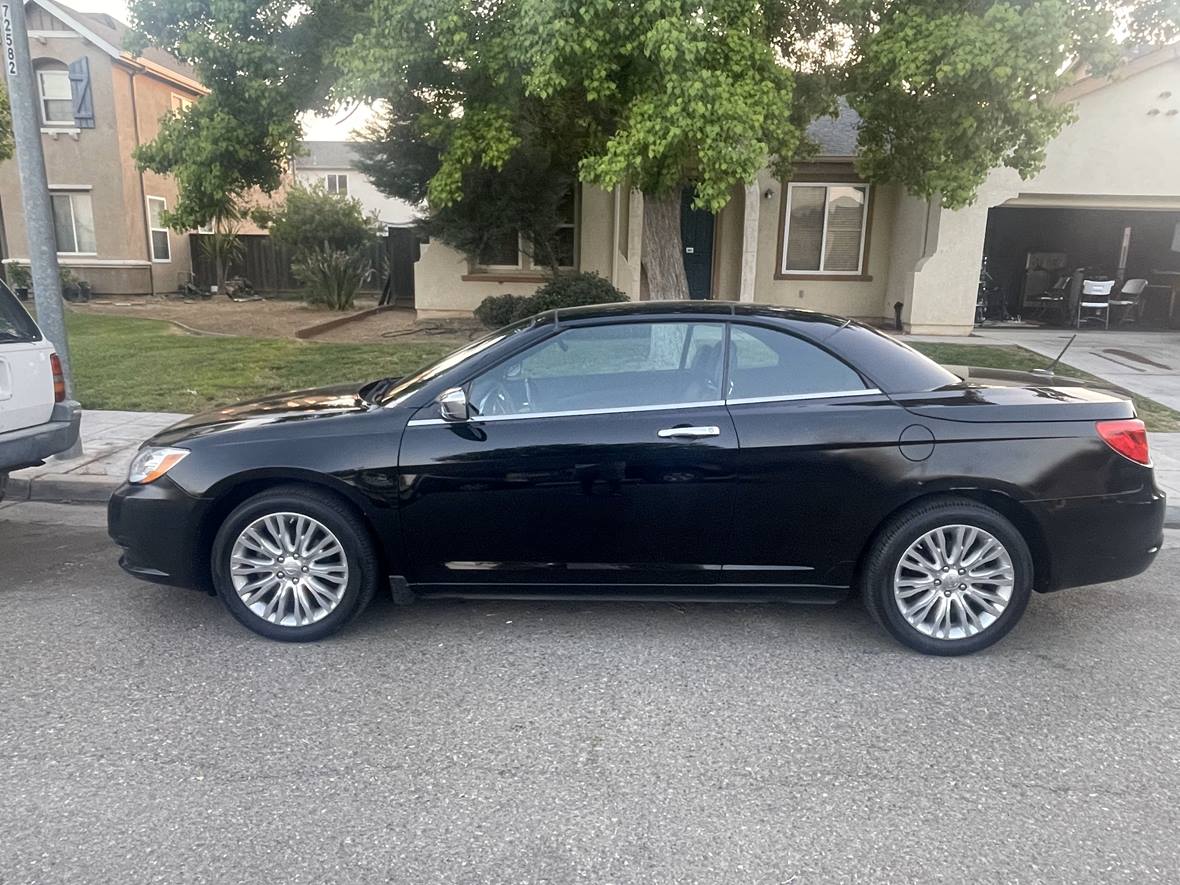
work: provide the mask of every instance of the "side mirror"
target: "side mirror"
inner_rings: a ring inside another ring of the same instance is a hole
[[[452,388],[439,396],[438,401],[440,414],[443,420],[454,422],[465,421],[469,418],[467,397],[463,388]]]

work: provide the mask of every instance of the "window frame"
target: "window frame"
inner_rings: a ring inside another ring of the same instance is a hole
[[[335,196],[342,196],[346,197],[350,196],[349,173],[345,172],[324,172],[323,182],[326,192]],[[344,191],[339,190],[341,181],[344,183]],[[332,179],[336,179],[335,185],[336,189],[333,190]]]
[[[195,100],[175,92],[170,92],[170,111],[184,113],[193,107]]]
[[[712,325],[721,327],[721,390],[725,391],[728,380],[729,334],[730,323],[724,317],[673,317],[655,316],[630,318],[605,322],[592,322],[554,326],[550,333],[526,344],[492,363],[480,367],[464,377],[463,381],[446,389],[461,388],[470,399],[471,386],[475,381],[514,359],[523,358],[528,351],[545,345],[564,333],[576,330],[660,324]],[[712,400],[632,406],[617,406],[588,409],[561,410],[489,416],[471,415],[466,422],[452,422],[441,419],[417,419],[409,423],[413,425],[440,423],[470,423],[475,422],[619,414],[638,412],[685,409],[724,406],[724,399],[720,397]]]
[[[468,273],[462,275],[461,281],[526,282],[536,282],[544,279],[546,268],[534,263],[532,256],[527,253],[523,236],[518,230],[517,264],[513,265],[485,264],[475,260],[468,260]],[[580,266],[580,244],[582,197],[582,187],[578,184],[574,184],[572,221],[558,224],[556,229],[573,229],[573,265],[559,265],[557,269],[565,271],[577,271]]]
[[[444,382],[438,376],[430,380],[438,385],[438,391],[418,407],[417,414],[435,404],[441,394],[459,388],[470,398],[470,385],[478,378],[511,360],[571,329],[676,322],[717,324],[723,326],[721,391],[719,399],[687,403],[550,411],[508,415],[470,416],[464,421],[457,422],[435,417],[411,417],[408,427],[453,425],[512,420],[597,416],[652,411],[725,407],[755,404],[828,399],[844,399],[884,395],[876,382],[855,366],[817,341],[776,324],[759,322],[753,319],[736,320],[724,317],[681,317],[677,319],[661,316],[649,316],[601,321],[589,321],[551,326],[545,334],[519,346],[495,361],[476,366],[462,375]],[[749,327],[765,329],[790,336],[816,348],[831,358],[841,363],[863,380],[864,389],[848,391],[831,391],[763,397],[735,398],[729,396],[732,329]]]
[[[776,325],[744,321],[731,321],[727,324],[726,345],[724,350],[723,397],[726,406],[762,403],[769,403],[880,395],[881,391],[874,382],[859,369],[818,342]],[[827,356],[843,365],[861,379],[864,389],[819,392],[752,397],[734,397],[730,396],[732,347],[732,333],[735,328],[753,328],[762,329],[786,335],[815,348]]]
[[[73,89],[70,82],[68,67],[59,67],[55,63],[51,65],[43,65],[36,68],[36,82],[38,94],[39,115],[42,127],[57,129],[71,129],[76,128],[76,119],[73,113]],[[68,98],[47,98],[45,94],[44,79],[47,74],[61,77],[65,81],[68,94]],[[48,101],[66,101],[70,103],[70,113],[68,119],[60,120],[52,120],[47,117],[47,105]]]
[[[90,214],[93,221],[94,215],[92,195],[90,189],[74,189],[56,188],[50,184],[48,189],[50,197],[52,216],[52,199],[57,196],[64,196],[69,198],[70,212],[70,219],[74,242],[75,251],[63,251],[59,249],[56,254],[60,256],[82,257],[97,256],[97,225],[95,225],[95,251],[76,251],[79,244],[77,214],[74,205],[74,197],[85,196],[90,202]],[[54,218],[55,230],[56,237],[56,218]],[[60,244],[55,243],[55,247]]]
[[[864,181],[856,178],[842,178],[838,175],[816,176],[800,175],[782,183],[782,190],[777,257],[774,278],[778,280],[853,281],[871,281],[872,277],[868,272],[875,187]],[[828,225],[828,193],[832,187],[846,187],[863,188],[865,192],[864,213],[860,239],[858,269],[854,271],[839,270],[827,271],[822,269],[825,257]],[[790,208],[793,192],[796,187],[825,187],[823,226],[820,236],[821,250],[819,270],[792,270],[786,268],[787,257],[787,240],[790,224]]]
[[[522,236],[518,229],[517,234],[517,263],[512,265],[502,264],[491,264],[477,263],[476,267],[486,271],[521,271],[526,269],[525,258]]]
[[[171,231],[166,227],[156,227],[152,225],[152,201],[161,202],[163,211],[167,211],[167,199],[161,196],[147,195],[145,199],[146,220],[149,233],[149,247],[151,261],[156,264],[167,264],[172,263],[171,246]],[[154,235],[158,232],[162,232],[166,235],[168,247],[167,258],[157,258]]]

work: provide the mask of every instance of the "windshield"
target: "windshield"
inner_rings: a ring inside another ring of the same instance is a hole
[[[39,341],[42,337],[36,325],[5,283],[0,282],[0,342],[10,342],[14,341],[27,342]]]
[[[383,405],[396,405],[441,374],[508,338],[526,329],[530,328],[537,322],[537,318],[532,317],[501,328],[448,354],[440,359],[403,378],[395,385],[378,397],[377,401]]]

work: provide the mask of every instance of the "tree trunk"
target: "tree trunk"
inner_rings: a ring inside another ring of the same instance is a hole
[[[689,297],[687,279],[684,266],[681,230],[681,196],[678,192],[656,196],[644,194],[644,217],[642,265],[647,277],[649,297],[654,300],[663,299],[674,299],[683,300]]]

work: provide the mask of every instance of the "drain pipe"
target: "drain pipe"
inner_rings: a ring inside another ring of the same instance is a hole
[[[146,200],[146,188],[143,170],[136,165],[140,196],[140,210],[142,214],[144,229],[146,252],[148,263],[148,278],[151,297],[155,298],[157,294],[154,277],[154,264],[152,260],[152,245],[150,225]],[[138,70],[132,69],[129,74],[131,105],[135,142],[137,147],[141,146],[141,140],[136,91],[136,77]]]

